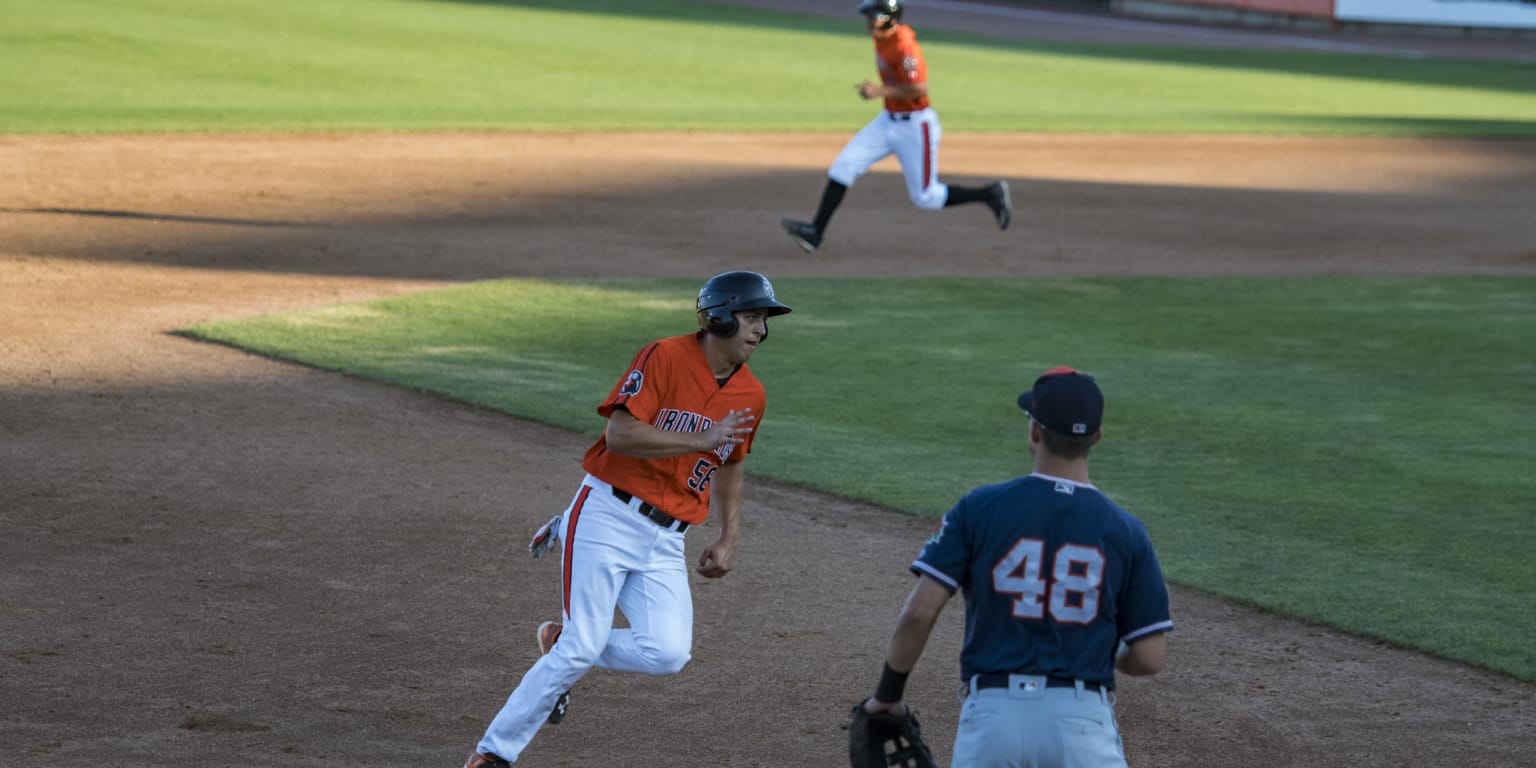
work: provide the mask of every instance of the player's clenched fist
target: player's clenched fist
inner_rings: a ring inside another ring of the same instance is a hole
[[[735,545],[724,540],[720,540],[707,546],[701,553],[696,571],[707,578],[720,578],[731,572]]]

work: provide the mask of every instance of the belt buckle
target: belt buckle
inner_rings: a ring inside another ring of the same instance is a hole
[[[1014,699],[1037,699],[1043,697],[1047,688],[1047,679],[1045,675],[1008,674],[1005,692],[1006,697]]]
[[[642,500],[637,507],[637,511],[649,520],[667,530],[683,530],[686,526],[680,519],[672,517],[655,506]]]
[[[1011,694],[1037,695],[1047,687],[1047,681],[1046,676],[1015,674],[1010,674],[1008,678],[1008,689]]]

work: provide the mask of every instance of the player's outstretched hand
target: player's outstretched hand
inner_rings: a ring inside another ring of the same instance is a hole
[[[749,407],[739,411],[733,410],[721,419],[715,422],[706,430],[699,433],[702,445],[699,450],[712,451],[726,444],[734,445],[742,443],[747,435],[751,433],[755,419]]]

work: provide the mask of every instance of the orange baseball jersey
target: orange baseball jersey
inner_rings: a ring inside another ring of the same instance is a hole
[[[709,487],[715,470],[724,463],[744,460],[762,421],[766,398],[764,387],[743,364],[722,387],[717,383],[700,345],[701,332],[658,340],[644,347],[634,358],[626,374],[596,411],[606,419],[619,407],[639,420],[664,431],[701,432],[731,411],[751,408],[756,420],[750,423],[752,430],[739,445],[725,445],[715,450],[653,459],[643,459],[610,452],[603,436],[584,455],[583,468],[589,473],[633,495],[690,524],[701,524],[709,514]]]
[[[875,39],[877,66],[882,82],[886,85],[914,85],[927,83],[926,66],[913,29],[906,25],[895,26],[895,34],[889,37]],[[910,112],[924,109],[929,106],[929,99],[925,96],[917,99],[906,99],[886,98],[883,103],[889,112]]]

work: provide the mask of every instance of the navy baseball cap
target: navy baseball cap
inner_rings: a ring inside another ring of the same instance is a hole
[[[1067,435],[1092,435],[1100,429],[1104,403],[1102,394],[1093,377],[1062,365],[1047,371],[1036,380],[1031,389],[1021,394],[1018,399],[1019,406],[1037,422],[1055,432]]]

